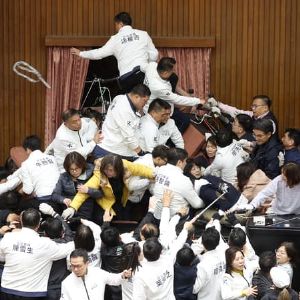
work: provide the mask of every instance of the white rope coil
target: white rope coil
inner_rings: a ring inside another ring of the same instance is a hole
[[[33,83],[42,82],[47,88],[51,88],[49,84],[45,81],[41,74],[33,67],[31,65],[24,61],[17,61],[13,66],[13,71],[18,75],[24,78]],[[37,76],[37,79],[34,79],[26,75],[19,71],[20,70],[25,71],[31,73],[36,76]]]

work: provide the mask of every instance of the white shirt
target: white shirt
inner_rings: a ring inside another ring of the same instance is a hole
[[[161,255],[157,261],[150,262],[145,259],[142,261],[142,265],[135,274],[133,278],[133,300],[144,300],[148,299],[155,300],[175,300],[173,289],[174,273],[174,264],[176,256],[177,251],[183,246],[186,240],[187,236],[187,230],[183,229],[176,241],[176,243],[173,243],[172,248],[166,253]]]
[[[82,277],[77,277],[73,272],[62,282],[61,291],[61,300],[82,300],[86,299],[93,300],[103,300],[104,298],[105,284],[119,286],[122,281],[121,274],[117,274],[109,273],[99,268],[89,267],[87,273],[84,278],[84,282]]]
[[[54,156],[56,160],[58,166],[61,173],[65,172],[63,165],[64,160],[67,154],[71,152],[75,151],[79,153],[86,158],[88,154],[92,152],[96,144],[93,139],[90,142],[90,126],[82,117],[81,122],[81,129],[78,131],[73,131],[63,124],[57,130],[55,138],[52,142],[47,148],[45,152],[47,153],[53,149],[54,151]]]
[[[131,71],[135,67],[147,63],[151,61],[156,61],[158,57],[158,52],[153,43],[150,37],[146,31],[134,29],[131,26],[127,25],[121,28],[118,33],[112,36],[106,44],[102,47],[98,49],[87,51],[81,51],[80,54],[81,57],[95,60],[96,59],[101,59],[108,56],[113,55],[115,56],[118,62],[118,68],[121,75]]]
[[[223,180],[232,184],[235,184],[236,180],[236,167],[240,164],[244,162],[245,153],[242,147],[238,142],[235,141],[228,146],[224,147],[217,147],[217,150],[215,158],[210,166],[205,169],[204,175],[214,174],[212,173],[220,172],[220,176]]]
[[[23,184],[23,189],[24,193],[29,194],[34,193],[38,197],[48,196],[52,194],[58,180],[60,174],[54,157],[43,153],[39,150],[34,150],[36,151],[31,152],[27,160],[22,163],[20,177]]]
[[[27,297],[41,297],[46,296],[48,279],[53,261],[61,259],[67,256],[74,248],[74,243],[72,242],[61,244],[57,244],[48,237],[41,237],[34,230],[27,228],[23,228],[18,231],[14,231],[10,233],[6,233],[0,243],[0,254],[1,258],[4,258],[5,264],[1,282],[2,290],[7,293]]]
[[[110,152],[124,156],[136,156],[136,152],[134,150],[139,146],[137,134],[138,128],[139,128],[140,118],[131,106],[127,95],[117,95],[113,100],[113,101],[109,107],[105,120],[102,127],[102,130],[104,137],[102,141],[99,145],[102,148]]]
[[[256,197],[252,200],[250,204],[256,208],[260,206],[267,198],[276,195],[275,199],[272,202],[272,212],[278,215],[293,214],[300,214],[300,183],[291,188],[287,185],[286,181],[282,177],[282,175],[280,175],[275,178],[262,190],[258,193]]]
[[[220,288],[223,274],[225,273],[226,264],[224,251],[221,251],[216,249],[204,253],[201,257],[200,263],[197,266],[197,277],[193,289],[193,293],[198,294],[197,298],[205,300],[221,300],[221,293]]]
[[[141,70],[145,73],[145,78],[144,82],[149,88],[151,92],[150,98],[148,102],[144,108],[144,112],[147,112],[149,105],[154,99],[159,98],[168,102],[171,106],[173,112],[174,105],[194,106],[195,105],[200,104],[200,99],[198,98],[179,95],[172,92],[172,87],[169,81],[162,79],[159,75],[157,71],[157,62],[152,62],[147,65],[141,66]]]
[[[130,193],[127,199],[134,203],[137,203],[141,201],[144,194],[147,189],[149,189],[152,194],[153,187],[154,185],[149,179],[138,176],[131,176],[128,181],[128,188]],[[136,161],[135,159],[134,164],[139,164],[155,169],[153,159],[151,154],[146,154],[146,155],[139,157]]]
[[[155,207],[154,214],[155,218],[160,219],[161,215],[162,207],[162,202],[161,200],[165,189],[169,189],[173,192],[173,196],[170,207],[170,213],[171,217],[175,215],[178,210],[183,207],[187,207],[190,205],[194,208],[199,208],[204,206],[204,204],[195,191],[192,183],[190,179],[184,175],[182,169],[176,166],[169,164],[158,168],[157,167],[156,174],[155,183],[153,191],[155,197],[158,199]]]

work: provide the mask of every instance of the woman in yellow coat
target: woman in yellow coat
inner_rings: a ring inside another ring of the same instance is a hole
[[[88,197],[87,193],[89,188],[98,189],[102,189],[104,196],[96,200],[99,206],[104,210],[110,210],[114,215],[122,214],[128,200],[129,192],[127,185],[127,179],[131,176],[138,176],[153,179],[155,177],[153,169],[148,167],[130,162],[126,160],[122,160],[120,156],[116,155],[107,155],[101,159],[100,166],[100,170],[95,170],[93,176],[84,185],[86,189],[86,193],[79,192],[73,199],[69,207],[63,213],[63,218],[67,219],[73,216],[74,214],[80,207]]]

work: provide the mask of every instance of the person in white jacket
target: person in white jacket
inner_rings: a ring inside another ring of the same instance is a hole
[[[218,247],[220,242],[220,235],[218,231],[215,227],[208,227],[203,233],[201,238],[205,253],[201,257],[200,262],[197,266],[197,277],[193,289],[193,293],[197,294],[197,299],[210,300],[212,299],[217,300],[221,300],[221,294],[220,289],[222,277],[225,272],[225,262],[224,247]]]
[[[63,123],[58,129],[55,137],[51,144],[47,148],[45,152],[49,153],[53,152],[55,158],[61,174],[62,173],[65,172],[63,165],[64,160],[67,154],[71,152],[75,151],[79,153],[86,158],[88,154],[92,152],[96,145],[98,143],[102,140],[102,136],[95,126],[94,138],[90,141],[90,126],[85,120],[80,118],[80,114],[78,110],[71,108],[65,111],[64,111],[62,115]]]
[[[14,231],[10,233],[6,233],[0,243],[0,259],[5,262],[2,278],[1,287],[1,292],[6,299],[11,295],[22,297],[28,297],[28,300],[47,296],[47,285],[50,272],[53,261],[65,258],[74,248],[74,243],[57,244],[48,237],[40,237],[37,232],[41,218],[38,210],[31,208],[22,212],[21,217],[22,229]]]
[[[117,274],[110,273],[103,270],[99,268],[93,267],[88,267],[88,255],[86,250],[81,249],[77,249],[72,252],[70,256],[70,260],[72,272],[62,283],[61,300],[80,300],[84,299],[95,300],[103,300],[104,298],[105,285],[120,285],[122,281],[131,276],[131,270],[125,270],[121,273]]]
[[[172,107],[172,112],[173,114],[174,105],[193,106],[200,104],[204,104],[206,102],[195,97],[185,96],[172,92],[172,87],[170,81],[168,80],[173,73],[174,66],[176,63],[176,59],[169,57],[162,57],[158,63],[154,62],[147,64],[141,66],[141,70],[145,73],[145,78],[144,82],[149,88],[151,92],[151,96],[144,110],[146,113],[150,104],[154,99],[159,98],[166,101],[170,103]]]
[[[131,71],[136,67],[151,61],[156,61],[158,57],[158,52],[153,43],[150,37],[146,31],[138,30],[132,28],[132,20],[130,16],[127,12],[121,12],[114,17],[115,27],[117,34],[113,35],[105,45],[98,49],[86,51],[80,51],[75,48],[71,48],[71,53],[80,57],[95,60],[104,58],[108,56],[114,55],[118,62],[118,68],[121,76]]]
[[[170,189],[173,193],[173,199],[170,206],[171,217],[175,215],[182,207],[187,207],[191,206],[194,208],[200,208],[204,206],[204,202],[199,197],[194,189],[191,180],[187,176],[183,175],[183,170],[186,164],[186,160],[188,156],[187,152],[183,149],[177,148],[171,148],[168,153],[168,161],[167,165],[161,167],[156,170],[156,174],[155,183],[153,191],[155,197],[158,199],[156,205],[154,212],[154,217],[159,220],[161,216],[162,206],[162,196],[165,189]]]
[[[150,91],[148,87],[142,84],[139,84],[133,88],[129,94],[121,95],[116,96],[109,107],[105,120],[102,127],[102,130],[104,137],[100,144],[96,146],[93,153],[96,158],[102,157],[110,153],[117,154],[126,159],[132,160],[136,156],[144,154],[138,140],[138,129],[140,125],[140,112],[148,100],[150,95]]]

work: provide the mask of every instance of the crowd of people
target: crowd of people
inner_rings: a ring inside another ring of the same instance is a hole
[[[247,236],[239,212],[281,215],[300,214],[300,130],[288,127],[280,141],[277,120],[270,110],[271,101],[267,95],[254,96],[250,111],[243,111],[209,98],[207,102],[217,112],[230,114],[233,122],[207,138],[205,149],[193,158],[188,157],[182,134],[186,128],[187,115],[179,107],[188,105],[193,112],[207,101],[189,95],[177,86],[177,77],[174,73],[175,58],[164,57],[157,61],[158,53],[147,32],[132,28],[130,14],[120,12],[114,19],[117,32],[101,49],[82,51],[72,48],[71,53],[87,59],[100,59],[112,54],[117,58],[121,81],[141,71],[144,82],[134,84],[128,93],[120,94],[113,99],[102,124],[101,115],[90,109],[83,112],[70,108],[62,113],[62,123],[50,145],[42,152],[41,139],[34,134],[25,138],[22,147],[13,148],[5,166],[1,168],[0,201],[0,223],[1,299],[32,299],[71,300],[166,299],[189,300],[300,299],[292,288],[293,270],[297,261],[296,246],[287,240],[278,245],[276,253],[271,249],[257,256]],[[128,233],[122,229],[122,224],[135,220],[135,229]],[[223,225],[229,228],[228,238],[224,239],[220,232]],[[146,208],[145,213],[138,217],[134,214],[137,208]]]

